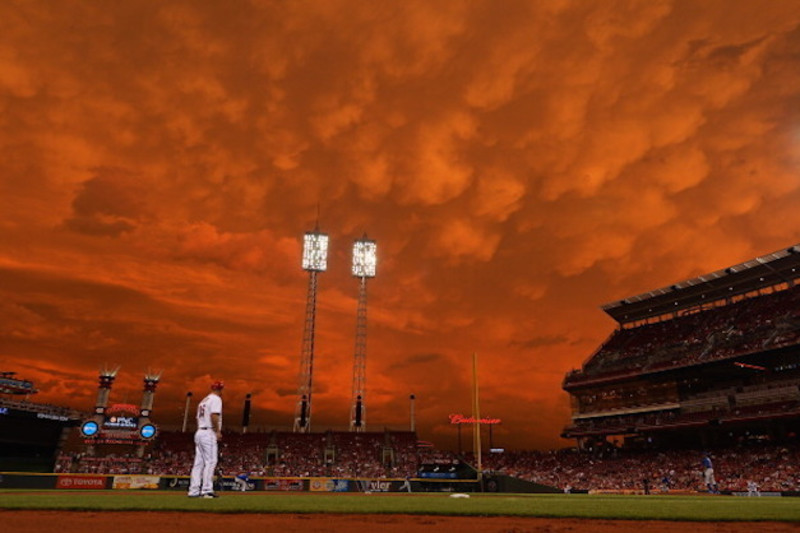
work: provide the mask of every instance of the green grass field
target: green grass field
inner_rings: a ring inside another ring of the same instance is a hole
[[[189,499],[182,493],[157,493],[134,491],[17,491],[0,491],[0,509],[13,510],[140,511],[162,511],[240,513],[278,513],[409,514],[477,516],[513,516],[647,520],[724,521],[767,521],[800,522],[800,501],[793,498],[766,497],[756,498],[713,496],[653,496],[529,494],[471,494],[469,498],[453,498],[446,494],[326,494],[224,493],[216,500]]]

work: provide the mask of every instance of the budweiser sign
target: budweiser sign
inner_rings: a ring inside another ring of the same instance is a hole
[[[476,423],[494,425],[499,424],[503,421],[498,418],[481,418],[477,420],[473,417],[469,417],[459,414],[452,414],[448,416],[451,424],[474,424]]]

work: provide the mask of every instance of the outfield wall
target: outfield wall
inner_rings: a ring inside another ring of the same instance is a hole
[[[506,475],[500,474],[495,475],[485,475],[483,482],[483,492],[512,493],[561,493],[563,491],[553,487],[532,482]]]
[[[331,478],[323,477],[305,478],[291,477],[275,478],[253,477],[247,483],[246,491],[265,492],[358,492],[362,493],[383,492],[481,492],[481,484],[476,480],[443,480],[419,478],[403,479],[347,478]],[[0,489],[81,490],[147,490],[188,491],[189,476],[115,475],[77,474],[44,474],[13,472],[0,472]],[[223,492],[241,490],[233,477],[223,477],[216,480],[214,489]]]
[[[529,482],[508,476],[486,476],[482,482],[475,480],[442,480],[422,478],[399,479],[345,478],[254,477],[247,482],[246,492],[315,492],[364,493],[479,492],[510,493],[560,493],[556,488]],[[66,474],[17,472],[0,472],[0,489],[65,490],[75,491],[84,490],[151,490],[188,492],[189,476]],[[215,490],[222,492],[242,491],[233,477],[224,477],[215,481]],[[800,497],[800,491],[770,491],[761,493],[761,497]],[[645,494],[641,490],[606,490],[602,491],[578,491],[591,494]],[[668,493],[655,492],[652,494],[706,494],[702,492],[672,491]],[[726,491],[725,495],[747,497],[749,493]]]

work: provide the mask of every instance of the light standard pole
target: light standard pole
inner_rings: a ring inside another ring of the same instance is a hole
[[[252,394],[248,393],[246,396],[243,409],[242,422],[242,432],[243,434],[247,433],[249,427],[251,408],[251,398]]]
[[[183,419],[182,432],[185,433],[187,429],[187,425],[189,409],[190,405],[190,400],[192,396],[192,392],[190,391],[186,393],[186,399],[185,406],[184,415]]]
[[[303,269],[309,272],[309,281],[307,297],[298,391],[298,395],[293,428],[294,432],[308,433],[310,429],[312,398],[315,316],[317,283],[317,273],[326,271],[327,265],[328,236],[319,232],[318,225],[313,232],[307,232],[304,237],[304,242],[302,264]]]
[[[367,320],[367,280],[376,276],[376,241],[369,240],[365,234],[362,239],[356,240],[353,247],[352,274],[359,279],[359,295],[357,312],[352,391],[352,401],[350,423],[350,430],[356,432],[364,432],[366,427],[366,410],[365,393],[366,371],[366,342]]]
[[[415,394],[411,394],[410,397],[410,431],[415,433],[415,398],[416,400]]]

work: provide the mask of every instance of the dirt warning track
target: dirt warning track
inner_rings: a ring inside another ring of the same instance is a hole
[[[429,532],[446,533],[682,533],[688,531],[695,533],[800,533],[800,524],[776,522],[686,522],[562,519],[507,517],[453,517],[409,515],[272,514],[222,514],[191,512],[115,512],[11,511],[0,510],[0,521],[5,531],[17,533],[65,533],[95,531],[108,531],[116,533],[174,533],[180,531],[234,531],[238,533],[262,533],[266,531],[279,531],[285,533],[348,531],[379,531],[383,533]]]

